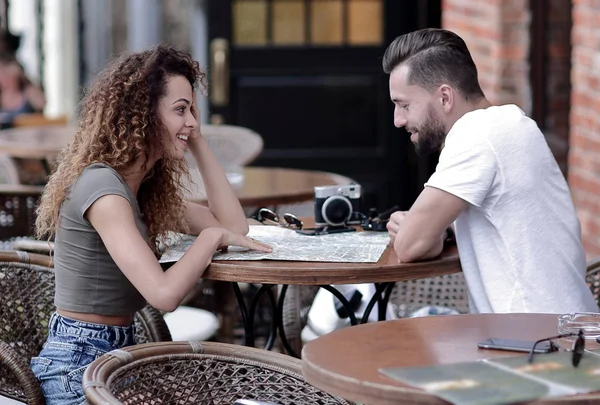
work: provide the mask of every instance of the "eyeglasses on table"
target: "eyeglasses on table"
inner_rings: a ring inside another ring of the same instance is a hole
[[[571,333],[563,334],[538,340],[533,345],[528,357],[528,363],[532,363],[535,352],[535,349],[538,344],[549,340],[551,347],[554,349],[551,351],[557,351],[558,347],[551,340],[569,337],[577,336],[577,338],[573,345],[572,352],[572,363],[574,367],[578,367],[582,357],[585,350],[585,338],[584,333],[581,328],[578,333]]]
[[[301,230],[303,226],[303,222],[294,215],[289,213],[284,213],[282,221],[277,214],[273,211],[267,208],[262,208],[258,210],[256,216],[256,220],[264,224],[270,224],[293,229]]]

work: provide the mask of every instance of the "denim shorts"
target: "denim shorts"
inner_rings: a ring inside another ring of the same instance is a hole
[[[125,327],[98,324],[79,321],[55,313],[50,317],[48,337],[39,356],[31,358],[31,368],[41,384],[42,391],[48,405],[85,404],[85,399],[82,387],[82,378],[85,368],[98,357],[110,351],[135,344],[135,331],[133,325]]]

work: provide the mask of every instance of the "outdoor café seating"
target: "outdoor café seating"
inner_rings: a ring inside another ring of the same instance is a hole
[[[30,358],[39,353],[46,338],[48,321],[54,310],[54,275],[51,256],[34,254],[18,251],[0,251],[0,295],[2,299],[0,306],[0,399],[2,396],[34,404],[44,404],[38,381],[33,374],[29,365]],[[135,315],[136,339],[139,343],[171,340],[170,333],[160,313],[149,305]]]
[[[84,393],[89,404],[133,404],[156,403],[209,405],[231,405],[239,399],[245,399],[285,405],[340,404],[349,404],[349,402],[324,392],[307,383],[301,375],[301,361],[288,356],[259,349],[223,343],[190,341],[155,343],[134,346],[110,352],[100,357],[89,366],[83,376]]]

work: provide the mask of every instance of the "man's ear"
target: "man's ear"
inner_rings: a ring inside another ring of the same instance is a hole
[[[440,96],[439,100],[442,108],[445,113],[449,113],[452,109],[454,100],[454,90],[449,85],[444,84],[440,86],[439,91]]]

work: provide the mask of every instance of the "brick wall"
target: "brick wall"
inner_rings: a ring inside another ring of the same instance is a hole
[[[581,223],[585,249],[589,257],[600,255],[600,29],[600,0],[573,0],[573,10],[571,86],[569,173],[569,181]]]
[[[529,56],[530,36],[529,31],[531,14],[528,0],[442,0],[442,26],[457,33],[465,40],[479,71],[479,80],[485,94],[492,104],[514,103],[528,113],[531,109],[531,87],[529,83]]]

